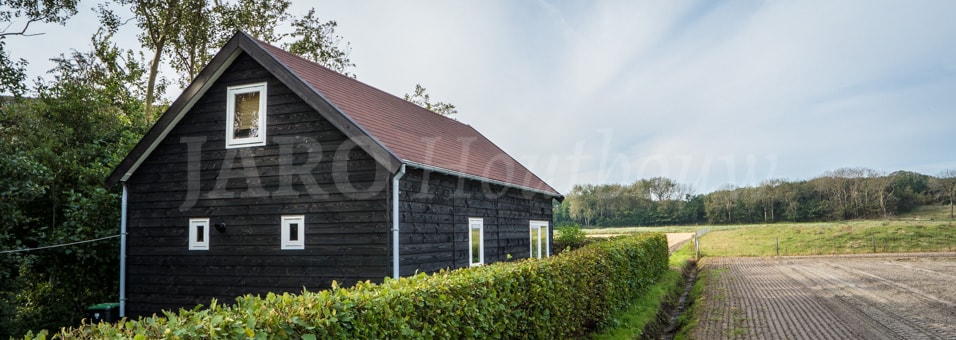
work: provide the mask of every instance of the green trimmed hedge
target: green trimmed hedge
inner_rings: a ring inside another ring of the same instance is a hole
[[[668,250],[664,234],[645,234],[620,237],[542,260],[528,260],[414,276],[397,280],[388,279],[382,284],[361,283],[353,287],[298,294],[269,294],[265,297],[251,296],[238,297],[235,305],[226,306],[213,301],[210,307],[164,313],[165,317],[153,317],[110,324],[104,323],[63,330],[53,337],[72,338],[304,338],[569,338],[580,337],[605,324],[613,313],[625,307],[658,279],[668,268]],[[42,331],[36,338],[46,337]]]

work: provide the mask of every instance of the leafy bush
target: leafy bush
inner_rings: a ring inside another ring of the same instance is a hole
[[[597,237],[588,237],[581,228],[581,227],[576,224],[572,225],[567,225],[558,227],[554,237],[554,244],[553,251],[556,255],[569,250],[574,250],[595,242],[605,240],[605,238]]]
[[[120,337],[151,338],[323,338],[335,339],[358,338],[581,338],[595,328],[608,322],[611,315],[645,292],[668,269],[668,251],[665,237],[660,233],[628,236],[590,245],[576,251],[540,260],[528,260],[441,272],[430,275],[421,274],[397,280],[387,279],[382,284],[360,283],[350,288],[335,288],[325,291],[238,297],[236,305],[224,306],[213,301],[210,307],[188,310],[113,324],[102,323],[63,330],[53,336],[64,338],[113,338]]]
[[[105,81],[104,65],[91,65],[81,60],[65,59],[57,62],[56,82],[40,84],[32,90],[34,98],[0,98],[0,196],[0,250],[14,250],[62,244],[95,239],[119,234],[120,206],[120,191],[103,188],[103,180],[149,126],[132,119],[142,103],[123,96],[126,87],[111,88],[93,79],[74,79],[80,75],[70,73],[98,74],[97,79]],[[79,325],[86,305],[115,300],[119,276],[119,239],[114,239],[49,249],[0,254],[0,339],[22,336],[27,330]],[[123,73],[118,71],[108,77]]]
[[[567,226],[557,227],[558,234],[555,238],[555,242],[559,242],[573,247],[583,245],[586,239],[586,235],[584,231],[577,225],[571,225]]]

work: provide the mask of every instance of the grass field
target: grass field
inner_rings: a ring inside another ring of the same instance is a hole
[[[927,220],[934,221],[951,220],[951,211],[949,205],[930,205],[918,207],[911,212],[896,217],[896,219],[907,220]]]
[[[861,220],[830,222],[702,226],[648,227],[594,228],[583,229],[588,236],[611,235],[647,232],[707,232],[700,240],[701,256],[752,256],[809,255],[884,253],[956,251],[956,221],[949,219],[949,206],[924,206],[910,213],[883,220]]]
[[[662,232],[666,233],[689,232],[694,232],[700,229],[709,228],[717,228],[734,227],[732,226],[669,226],[665,227],[618,227],[596,228],[581,228],[588,236],[605,235],[612,235],[627,234],[643,232]]]
[[[702,256],[752,256],[807,255],[886,253],[956,251],[956,223],[945,221],[847,221],[835,223],[782,224],[762,225],[740,228],[714,231],[701,238],[700,245]]]

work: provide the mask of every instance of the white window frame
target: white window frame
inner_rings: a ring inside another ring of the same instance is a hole
[[[258,83],[227,87],[226,122],[226,148],[235,148],[255,146],[261,146],[266,144],[266,133],[267,127],[266,123],[267,109],[267,82]],[[260,92],[259,101],[259,111],[258,122],[259,132],[257,137],[239,138],[234,138],[235,108],[235,96],[239,94],[250,93],[253,92]]]
[[[538,236],[536,241],[533,237],[530,241],[529,248],[530,257],[535,258],[550,257],[549,236],[548,230],[550,222],[544,221],[530,220],[530,234]],[[534,254],[533,250],[534,250],[533,243],[537,241],[538,243],[538,254]]]
[[[468,221],[468,259],[470,266],[478,266],[483,265],[485,261],[484,241],[483,218],[469,218]],[[474,263],[473,259],[474,259],[473,235],[476,225],[479,232],[479,261]]]
[[[304,215],[288,215],[281,217],[281,249],[286,250],[298,250],[305,249],[305,220]],[[292,240],[290,231],[292,223],[298,223],[296,235],[297,240]]]
[[[189,230],[188,234],[189,240],[189,250],[209,250],[209,232],[210,226],[208,218],[189,218]],[[202,241],[197,240],[200,233],[202,237]],[[198,232],[200,227],[202,227],[202,231]]]

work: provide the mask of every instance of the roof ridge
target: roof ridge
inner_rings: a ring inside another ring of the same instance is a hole
[[[436,169],[443,169],[476,177],[487,181],[504,183],[519,188],[528,188],[559,197],[560,193],[472,126],[434,112],[388,92],[264,41],[246,36],[250,41],[299,81],[307,85],[308,90],[329,104],[331,109],[338,112],[399,162],[407,164],[423,164]]]
[[[288,51],[280,47],[250,36],[251,39],[261,46],[270,48],[306,62],[327,70],[333,73],[338,77],[347,80],[354,81],[368,88],[388,95],[404,102],[417,108],[417,110],[422,110],[459,124],[467,126],[471,126],[471,125],[433,111],[411,102],[403,98],[362,81],[355,77],[350,77],[319,63],[306,58],[302,56]],[[274,55],[272,51],[268,52]]]

